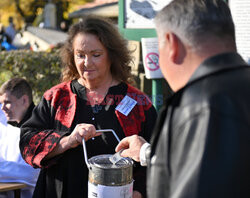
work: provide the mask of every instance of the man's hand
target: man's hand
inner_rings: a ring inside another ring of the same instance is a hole
[[[140,150],[143,144],[146,143],[146,140],[140,136],[136,135],[132,135],[132,136],[127,137],[121,140],[119,144],[117,146],[115,150],[117,152],[122,149],[125,149],[121,152],[121,156],[124,157],[129,157],[138,162],[140,161]]]
[[[142,198],[142,194],[141,193],[137,191],[133,191],[133,198]]]

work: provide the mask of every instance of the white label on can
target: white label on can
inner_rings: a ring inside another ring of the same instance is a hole
[[[89,182],[88,183],[88,198],[132,198],[133,190],[133,182],[132,182],[129,184],[121,186],[109,186],[99,185],[95,185]]]

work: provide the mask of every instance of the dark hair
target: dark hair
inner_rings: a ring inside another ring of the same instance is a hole
[[[9,23],[13,23],[13,17],[11,15],[8,19]]]
[[[61,51],[61,58],[64,65],[63,75],[62,77],[62,81],[68,81],[79,78],[79,75],[74,62],[74,56],[73,41],[77,34],[81,33],[85,33],[92,34],[98,37],[100,41],[108,51],[108,55],[111,62],[111,68],[110,68],[112,76],[117,80],[122,82],[131,83],[133,82],[132,77],[130,70],[129,63],[130,65],[132,60],[131,55],[127,45],[127,41],[121,36],[118,30],[114,24],[107,19],[101,18],[97,16],[90,15],[86,17],[80,22],[71,26],[69,30],[69,34],[68,38],[64,44]]]
[[[230,10],[227,4],[224,0],[174,0],[164,8],[158,13],[155,19],[157,25],[157,29],[160,32],[164,31],[163,29],[174,32],[181,38],[186,41],[189,45],[195,47],[200,45],[204,42],[213,37],[223,41],[229,41],[229,44],[234,45],[235,43],[235,29],[233,21]]]
[[[9,91],[11,95],[13,95],[18,99],[24,95],[27,95],[29,97],[29,101],[32,102],[33,100],[32,94],[32,90],[28,82],[24,79],[19,77],[16,77],[9,80],[2,84],[2,86],[0,88],[0,95],[2,95],[7,91]]]

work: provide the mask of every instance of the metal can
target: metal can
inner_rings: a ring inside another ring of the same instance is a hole
[[[133,161],[129,158],[123,158],[115,164],[111,163],[109,159],[110,155],[99,155],[91,158],[89,161],[90,166],[89,171],[88,194],[88,198],[132,198],[133,190]]]
[[[110,160],[111,154],[107,154],[95,156],[88,160],[87,154],[86,147],[84,139],[82,141],[85,160],[87,166],[89,170],[88,191],[88,198],[132,198],[133,192],[133,160],[129,158],[121,158],[117,163],[113,164]],[[97,130],[97,132],[112,132],[118,141],[119,142],[120,140],[112,129],[107,129],[103,130]]]

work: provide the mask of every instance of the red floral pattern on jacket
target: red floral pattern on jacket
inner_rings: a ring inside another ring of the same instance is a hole
[[[56,86],[51,89],[44,94],[45,99],[52,102],[51,103],[52,107],[57,110],[56,111],[55,120],[57,120],[67,127],[70,128],[71,125],[73,121],[76,109],[76,94],[74,94],[71,90],[70,86],[70,82],[67,83],[63,83]]]
[[[55,148],[60,138],[60,135],[53,133],[48,136],[48,134],[44,132],[39,132],[39,133],[32,137],[29,143],[29,148],[25,147],[23,153],[24,153],[24,157],[26,162],[34,167],[41,167],[41,160],[50,152]],[[43,140],[46,138],[46,141]],[[35,154],[38,153],[37,155]]]

